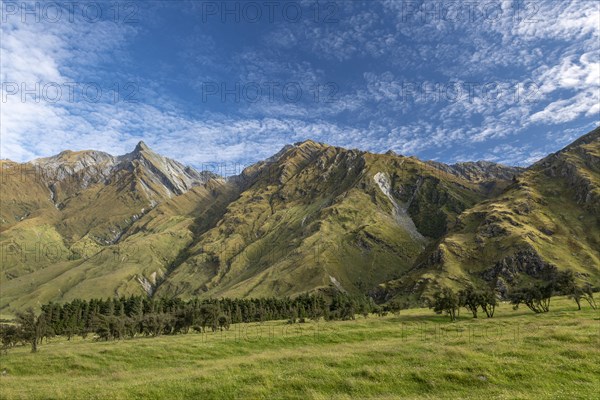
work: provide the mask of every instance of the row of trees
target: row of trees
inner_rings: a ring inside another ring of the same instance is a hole
[[[256,322],[286,319],[290,323],[304,322],[308,319],[343,320],[355,319],[355,313],[366,315],[372,312],[381,312],[371,299],[366,297],[353,297],[339,292],[327,298],[320,294],[302,295],[295,298],[219,299],[194,299],[187,301],[178,298],[164,299],[152,299],[141,296],[102,299],[78,300],[62,304],[50,303],[41,307],[41,314],[37,315],[31,310],[17,315],[16,325],[0,325],[0,335],[4,349],[23,343],[30,343],[34,352],[44,338],[61,335],[70,340],[75,334],[84,338],[93,333],[98,340],[114,340],[134,337],[138,335],[149,336],[169,335],[187,333],[191,330],[198,332],[228,330],[231,323]]]
[[[289,323],[304,322],[308,319],[343,320],[354,319],[357,313],[367,317],[371,312],[383,316],[390,312],[397,314],[409,305],[393,301],[385,306],[376,306],[369,297],[354,297],[341,293],[335,293],[328,297],[318,294],[302,295],[295,298],[219,299],[194,299],[187,301],[177,298],[152,299],[141,296],[102,299],[78,300],[62,304],[50,303],[41,307],[41,314],[37,315],[31,310],[17,314],[16,324],[0,325],[0,338],[4,350],[16,345],[29,343],[35,352],[42,339],[61,335],[70,340],[75,335],[86,337],[91,334],[99,340],[115,340],[135,337],[139,335],[148,336],[171,335],[180,333],[228,330],[232,323],[253,322],[287,319]],[[513,287],[508,293],[508,299],[516,309],[523,303],[535,313],[548,312],[551,297],[557,294],[563,294],[574,300],[581,310],[581,300],[587,301],[593,309],[597,309],[591,285],[577,285],[573,272],[554,273],[551,279]],[[493,318],[498,302],[496,294],[491,288],[480,289],[470,286],[456,292],[446,287],[433,294],[428,304],[437,314],[446,313],[453,322],[458,317],[461,308],[466,308],[476,319],[481,311],[489,318]]]
[[[516,287],[509,291],[508,299],[516,310],[520,304],[525,304],[528,308],[536,313],[548,312],[550,308],[550,301],[553,296],[558,295],[565,295],[576,302],[579,311],[581,308],[581,301],[586,300],[593,309],[598,309],[594,299],[592,286],[588,283],[582,285],[578,284],[572,271],[566,271],[554,273],[549,280],[532,282],[526,285]]]
[[[497,303],[496,293],[492,289],[481,290],[477,289],[472,286],[470,286],[455,293],[452,289],[446,287],[439,291],[434,293],[432,298],[429,302],[429,307],[439,314],[446,313],[453,322],[459,315],[461,306],[472,312],[473,318],[477,318],[479,309],[480,309],[486,314],[488,318],[492,318],[494,314]]]
[[[573,272],[569,271],[555,272],[546,280],[530,282],[526,284],[516,285],[508,291],[507,298],[516,310],[522,303],[536,313],[548,312],[550,308],[550,301],[553,296],[560,295],[565,295],[576,302],[579,311],[581,308],[581,302],[586,301],[594,309],[598,309],[593,296],[593,287],[589,284],[578,284]],[[451,288],[445,287],[434,293],[428,303],[429,307],[439,314],[446,313],[453,322],[459,316],[460,308],[465,308],[472,313],[473,318],[477,318],[480,308],[489,318],[493,317],[495,309],[498,303],[496,294],[493,289],[487,288],[482,290],[470,286],[455,293]]]

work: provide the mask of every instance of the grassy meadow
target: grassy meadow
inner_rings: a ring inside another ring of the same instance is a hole
[[[234,325],[226,332],[143,338],[112,342],[96,342],[92,340],[56,338],[42,345],[35,355],[27,347],[14,348],[0,357],[0,398],[5,399],[323,399],[456,399],[596,399],[600,390],[600,314],[586,306],[578,312],[574,303],[563,298],[552,299],[551,312],[537,315],[525,308],[514,311],[509,304],[501,304],[493,319],[481,318],[475,320],[463,309],[457,322],[452,323],[426,309],[403,310],[400,315],[357,317],[356,321],[334,322],[310,322],[288,326],[284,321]]]

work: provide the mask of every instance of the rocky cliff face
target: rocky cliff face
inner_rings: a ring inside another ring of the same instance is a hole
[[[116,173],[121,170],[125,170],[135,173],[139,178],[141,190],[148,196],[154,198],[157,202],[162,198],[168,198],[185,193],[193,187],[203,184],[210,178],[215,178],[216,176],[208,172],[199,172],[190,167],[187,167],[174,160],[164,157],[150,150],[144,142],[139,142],[133,152],[116,158],[116,163],[111,173]]]
[[[80,183],[79,188],[86,188],[90,183],[97,182],[108,177],[116,162],[117,158],[106,153],[95,151],[81,151],[77,152],[69,151],[64,151],[59,154],[52,157],[36,159],[29,163],[36,171],[39,175],[39,178],[49,183],[53,183],[72,179]]]

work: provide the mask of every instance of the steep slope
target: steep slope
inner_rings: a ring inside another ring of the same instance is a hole
[[[216,226],[200,235],[197,243],[186,251],[189,257],[176,266],[168,279],[157,290],[157,295],[232,296],[240,297],[295,294],[330,287],[353,293],[363,292],[373,285],[391,277],[400,276],[410,267],[429,243],[442,235],[453,224],[457,214],[484,198],[484,192],[478,184],[439,170],[414,158],[390,154],[380,155],[334,147],[308,141],[285,148],[267,161],[248,168],[235,181],[242,189],[240,197],[229,205],[223,217]]]
[[[572,269],[581,280],[598,285],[600,281],[600,127],[562,150],[545,158],[532,166],[522,174],[498,197],[480,203],[460,215],[456,227],[438,243],[434,250],[422,257],[411,272],[401,279],[386,283],[374,292],[382,300],[396,295],[415,298],[429,294],[441,286],[460,287],[470,282],[495,286],[502,295],[509,286],[530,278],[539,278],[548,270]]]
[[[0,160],[1,183],[0,200],[0,232],[30,217],[41,210],[52,213],[52,210],[55,209],[50,190],[40,180],[35,178],[36,171],[31,166],[24,164],[16,163],[9,160]]]
[[[93,151],[69,152],[19,165],[3,160],[2,223],[0,234],[2,253],[0,309],[20,308],[41,302],[145,293],[150,296],[252,296],[293,295],[307,291],[330,289],[363,294],[378,283],[405,276],[424,254],[428,254],[447,232],[455,228],[459,214],[490,196],[490,183],[503,188],[512,182],[514,169],[493,164],[448,167],[390,153],[374,154],[307,141],[287,146],[269,159],[246,168],[241,175],[225,180],[208,173],[201,173],[154,153],[142,142],[130,153],[120,157]]]
[[[159,204],[197,187],[203,191],[211,191],[206,185],[214,176],[210,174],[199,173],[176,162],[158,155],[140,143],[132,153],[118,157],[95,151],[63,152],[56,156],[21,164],[2,161],[3,181],[1,196],[2,222],[0,234],[2,257],[1,275],[2,295],[0,306],[5,306],[10,300],[10,294],[21,295],[34,292],[42,285],[56,298],[61,298],[65,291],[60,285],[54,288],[48,285],[60,274],[73,270],[77,266],[85,266],[100,259],[105,271],[118,268],[122,261],[117,255],[107,256],[111,251],[115,254],[131,252],[131,245],[121,245],[120,240],[137,221]],[[124,282],[108,280],[105,285],[97,285],[96,288],[107,288],[103,295],[112,295]],[[72,286],[88,277],[80,276],[68,284]],[[140,262],[133,268],[142,271],[145,266]],[[147,246],[139,252],[153,251]],[[203,193],[194,193],[189,195],[203,197]],[[201,203],[196,199],[191,202],[195,206]],[[163,249],[167,253],[178,249]]]
[[[52,253],[43,253],[37,257],[46,263],[43,267],[9,279],[6,272],[2,278],[2,296],[0,300],[3,307],[20,308],[50,301],[66,301],[78,298],[117,296],[146,293],[152,296],[154,288],[168,272],[168,268],[194,239],[193,229],[199,218],[203,218],[208,210],[216,204],[215,198],[226,198],[231,191],[231,185],[220,179],[212,179],[204,185],[195,187],[183,194],[172,198],[157,206],[133,224],[126,234],[117,243],[103,246],[94,242],[90,242],[76,248],[64,249],[70,257],[57,257]],[[20,254],[16,252],[9,255],[9,259]]]

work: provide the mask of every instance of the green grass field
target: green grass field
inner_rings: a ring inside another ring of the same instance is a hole
[[[561,298],[553,299],[550,313],[537,315],[524,308],[514,311],[509,304],[501,304],[493,319],[481,318],[475,321],[462,309],[459,321],[452,323],[426,309],[407,310],[396,316],[361,318],[345,322],[311,322],[293,325],[277,322],[233,325],[229,332],[143,338],[114,342],[99,342],[77,338],[71,342],[58,338],[43,344],[37,354],[30,353],[27,347],[12,349],[0,358],[0,389],[2,399],[352,399],[356,398],[405,399],[597,399],[600,392],[600,313],[587,307],[577,312],[574,303]]]

